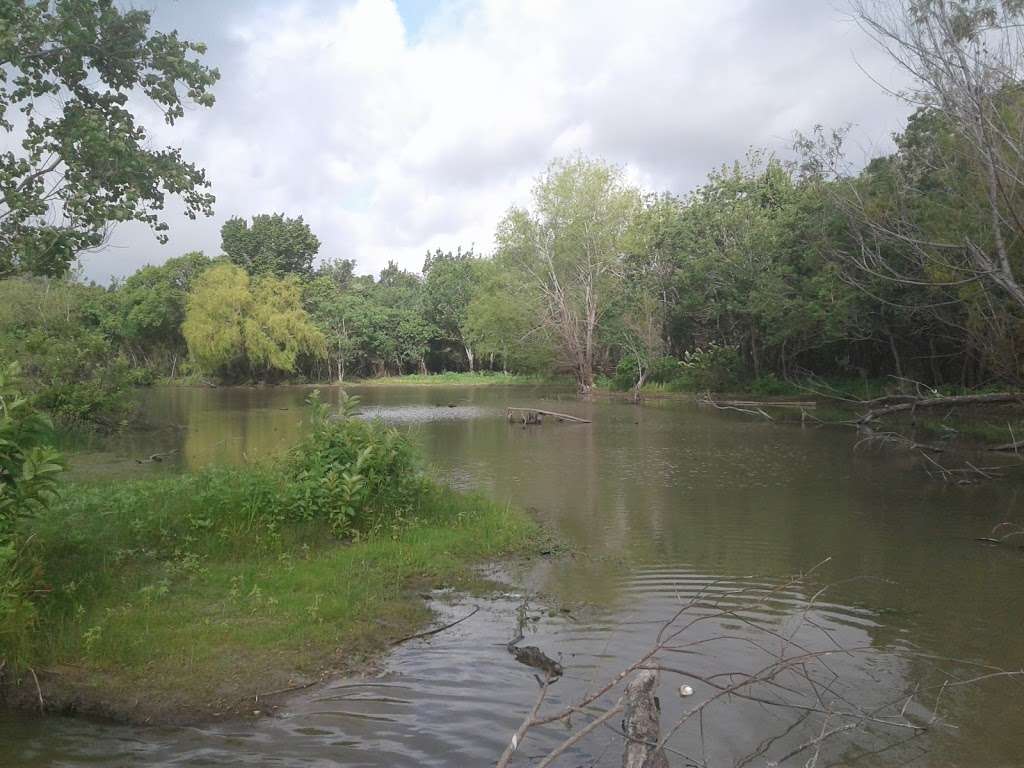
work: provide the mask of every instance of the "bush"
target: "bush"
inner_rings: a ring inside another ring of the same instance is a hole
[[[0,281],[0,357],[19,361],[27,387],[33,394],[33,403],[63,424],[86,424],[111,427],[128,417],[131,411],[130,387],[133,382],[133,366],[122,356],[101,328],[106,295],[103,289],[64,280],[34,280],[15,278]]]
[[[313,433],[292,450],[286,466],[286,508],[291,516],[304,520],[327,520],[336,535],[344,536],[355,530],[365,530],[378,516],[400,517],[414,509],[422,499],[424,482],[418,469],[415,451],[407,438],[379,421],[368,421],[354,417],[359,398],[346,398],[338,414],[331,417],[316,391],[309,400],[312,412]]]
[[[35,619],[35,609],[27,595],[26,582],[22,575],[17,552],[11,537],[17,518],[34,515],[45,510],[56,497],[58,478],[64,467],[61,455],[48,444],[53,429],[48,417],[37,411],[19,388],[19,368],[16,363],[0,367],[0,661],[17,660],[25,653],[28,636]]]
[[[646,383],[657,384],[667,384],[679,378],[682,372],[680,361],[670,356],[665,356],[656,359],[650,363],[646,379]],[[632,388],[637,384],[638,376],[637,355],[629,354],[619,360],[612,383],[615,389],[627,390]]]
[[[713,343],[685,353],[681,362],[682,372],[681,380],[687,388],[697,391],[711,390],[722,391],[737,386],[741,378],[742,362],[738,349],[731,347],[723,346]]]

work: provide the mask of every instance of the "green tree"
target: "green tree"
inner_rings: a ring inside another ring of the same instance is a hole
[[[108,223],[135,220],[149,224],[164,243],[168,226],[158,215],[168,194],[181,196],[187,216],[211,215],[213,200],[204,172],[183,159],[178,148],[154,149],[147,129],[137,122],[128,98],[137,94],[153,101],[170,125],[184,115],[186,101],[209,108],[214,100],[210,89],[220,75],[196,57],[206,52],[204,45],[178,39],[177,33],[151,32],[148,11],[119,9],[112,0],[3,0],[0,4],[0,129],[8,135],[8,145],[19,147],[0,154],[0,277],[18,272],[46,275],[62,275],[79,252],[102,243]]]
[[[145,266],[120,283],[113,286],[107,302],[107,311],[101,319],[104,331],[118,341],[135,364],[162,368],[173,377],[179,361],[188,352],[180,329],[185,317],[185,308],[187,296],[193,282],[212,262],[202,252],[193,252],[170,260],[159,266]]]
[[[127,417],[132,407],[127,393],[138,372],[129,365],[102,326],[108,293],[101,287],[84,285],[69,278],[13,278],[0,281],[0,357],[20,363],[24,385],[33,393],[33,403],[64,423],[85,423],[110,428]]]
[[[604,162],[576,157],[554,161],[534,188],[534,210],[511,209],[499,226],[497,236],[500,256],[516,269],[517,275],[539,299],[540,320],[557,341],[561,355],[574,372],[580,393],[588,393],[593,385],[599,331],[622,279],[626,235],[640,202],[638,191],[625,184],[621,170]]]
[[[242,218],[231,218],[221,227],[222,249],[229,260],[252,275],[272,274],[281,277],[291,274],[305,276],[311,273],[313,260],[320,248],[320,242],[300,216],[296,218],[287,218],[282,214],[262,214],[253,217],[251,226]]]
[[[193,362],[201,370],[234,378],[294,372],[300,355],[322,357],[325,353],[324,335],[314,326],[302,305],[300,285],[294,277],[278,278],[269,275],[253,279],[243,270],[231,264],[217,264],[201,274],[188,297],[185,321],[182,330]]]
[[[479,286],[480,278],[480,261],[471,249],[464,253],[460,248],[454,253],[437,250],[432,254],[428,253],[424,262],[423,305],[425,320],[435,326],[442,342],[456,345],[465,355],[467,367],[472,372],[475,366],[475,357],[473,347],[467,335],[467,310]]]

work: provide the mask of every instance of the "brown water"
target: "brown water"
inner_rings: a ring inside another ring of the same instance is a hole
[[[904,454],[854,451],[854,435],[831,429],[775,425],[676,401],[637,405],[603,400],[587,403],[543,389],[379,387],[360,391],[366,411],[411,430],[439,477],[533,509],[576,549],[576,556],[553,559],[514,577],[520,586],[493,600],[436,594],[441,617],[458,618],[479,605],[474,617],[428,641],[411,642],[392,655],[378,677],[337,681],[296,697],[273,718],[192,728],[127,727],[76,720],[0,714],[0,766],[111,765],[179,766],[492,765],[537,694],[531,670],[514,662],[502,645],[514,635],[525,586],[546,594],[529,606],[527,642],[562,660],[566,678],[551,689],[552,706],[566,703],[646,650],[661,621],[700,590],[726,598],[738,585],[772,587],[830,557],[806,585],[782,590],[744,615],[782,632],[809,616],[817,628],[801,627],[799,641],[870,647],[878,652],[836,658],[834,693],[863,703],[887,700],[920,685],[977,674],[965,661],[1019,670],[1024,664],[1024,553],[1008,547],[990,548],[973,541],[1001,521],[1024,522],[1018,479],[965,487],[937,484]],[[146,411],[158,430],[81,450],[73,464],[80,475],[140,476],[260,457],[288,447],[300,433],[304,389],[178,389],[147,392]],[[946,690],[939,703],[921,694],[907,709],[922,722],[935,721],[929,733],[858,763],[984,766],[1020,765],[1024,759],[1024,685],[1003,678]],[[673,741],[673,765],[729,765],[797,720],[789,711],[731,698],[716,705]],[[735,637],[686,658],[687,667],[703,675],[741,668],[751,660],[748,625],[722,620],[694,631]],[[909,735],[876,728],[835,738],[819,764],[844,763]],[[505,405],[532,405],[589,416],[593,425],[548,424],[522,429],[504,421]],[[567,754],[563,765],[618,765],[620,737],[605,728]],[[556,726],[530,735],[518,758],[522,766],[566,735]],[[666,677],[660,696],[666,723],[707,692],[694,680],[695,699],[680,700]],[[802,723],[779,742],[778,755],[820,729],[821,720]],[[163,463],[138,465],[136,457],[174,450]],[[834,585],[811,606],[811,592],[826,584]],[[809,752],[785,764],[804,765]]]

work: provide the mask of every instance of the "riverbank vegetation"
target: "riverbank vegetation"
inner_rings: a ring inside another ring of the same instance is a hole
[[[916,16],[865,3],[855,6],[862,25],[911,70],[917,85],[905,96],[917,106],[890,153],[860,165],[846,160],[842,130],[796,137],[793,160],[759,149],[710,172],[704,184],[687,193],[645,191],[628,184],[621,168],[576,154],[556,160],[538,177],[529,206],[513,206],[497,227],[493,253],[457,249],[428,253],[418,274],[392,263],[377,276],[357,275],[355,261],[320,252],[321,242],[301,218],[268,213],[228,220],[222,228],[221,255],[190,254],[142,270],[105,288],[84,284],[64,272],[68,262],[21,258],[11,262],[0,285],[0,356],[21,361],[42,405],[60,420],[112,425],[125,416],[122,392],[132,384],[185,375],[211,382],[319,381],[485,371],[534,376],[570,375],[583,393],[597,385],[624,390],[739,391],[768,394],[815,390],[814,382],[832,381],[851,391],[882,381],[881,394],[922,386],[941,392],[1020,387],[1024,370],[1024,301],[1020,198],[1015,171],[1024,107],[1020,98],[1019,55],[1005,46],[985,47],[982,37],[1012,34],[1016,6],[978,2],[957,9],[936,3]]]
[[[530,550],[537,529],[525,514],[472,495],[460,495],[425,478],[409,440],[383,424],[354,417],[353,400],[332,416],[313,398],[311,434],[279,462],[118,484],[59,484],[60,458],[45,445],[42,417],[29,411],[4,417],[0,466],[17,468],[0,499],[0,663],[5,669],[6,692],[12,699],[35,707],[39,694],[50,709],[69,708],[135,719],[180,719],[233,710],[244,701],[333,669],[352,669],[430,617],[415,589],[477,582],[468,566],[483,559]],[[7,445],[25,445],[15,455]]]

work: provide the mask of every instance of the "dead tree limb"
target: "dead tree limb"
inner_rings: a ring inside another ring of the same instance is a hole
[[[468,614],[457,620],[436,628],[406,636],[392,641],[391,645],[393,646],[401,644],[413,639],[425,638],[439,633],[457,625],[470,618],[480,610],[479,606],[475,606]]]
[[[646,669],[638,672],[626,686],[624,698],[625,703],[624,708],[623,730],[627,741],[623,759],[623,768],[668,768],[668,762],[663,749],[658,746],[660,734],[660,705],[656,696],[658,681],[657,671]]]
[[[568,414],[533,408],[507,407],[506,411],[511,422],[513,413],[534,414],[539,414],[553,417],[561,421],[566,421],[576,423],[592,423],[590,420]]]
[[[1022,403],[1022,395],[1010,393],[995,393],[989,394],[950,396],[929,398],[921,398],[908,402],[903,402],[872,409],[863,414],[857,421],[861,424],[866,424],[880,417],[927,408],[988,404],[1011,403]]]

